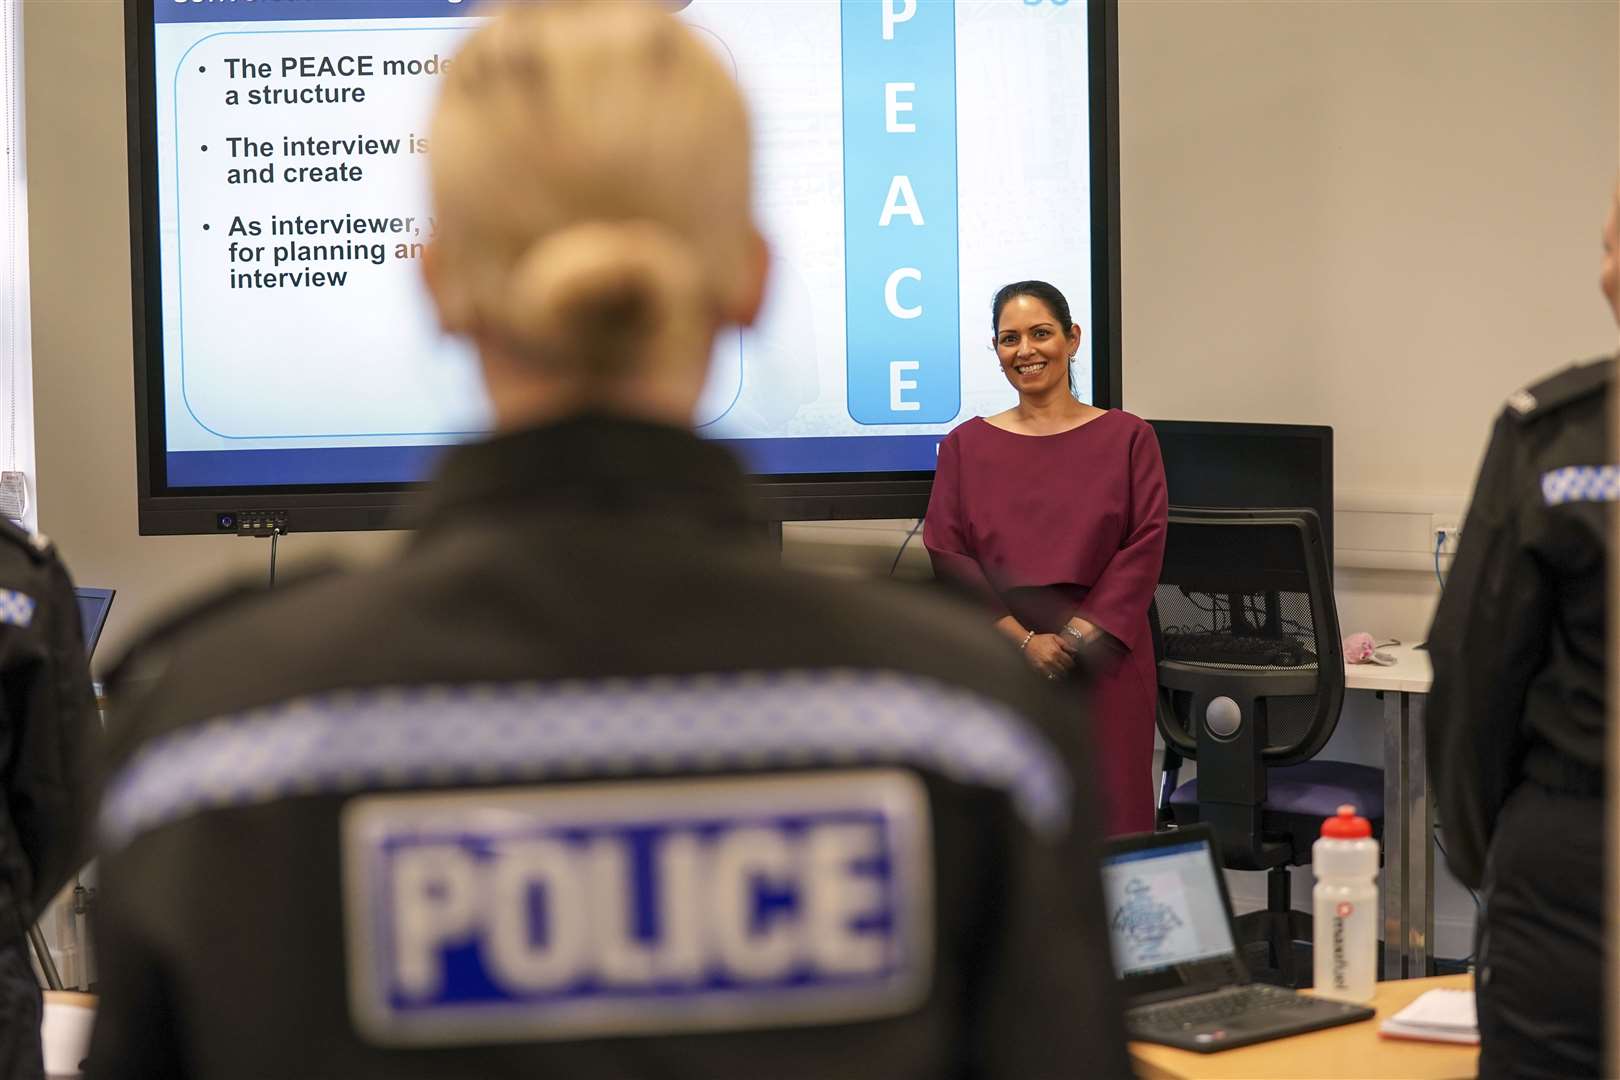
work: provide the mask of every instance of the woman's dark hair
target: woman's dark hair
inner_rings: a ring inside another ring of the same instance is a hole
[[[999,332],[999,317],[1007,302],[1017,296],[1030,296],[1044,303],[1061,325],[1061,330],[1066,338],[1074,324],[1066,298],[1056,287],[1047,282],[1038,280],[1026,280],[1007,284],[996,292],[992,305],[992,341],[998,340]],[[1071,366],[1069,377],[1071,394],[1078,399],[1079,395]]]

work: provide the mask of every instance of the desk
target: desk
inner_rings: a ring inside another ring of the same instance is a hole
[[[1131,1043],[1128,1048],[1138,1080],[1265,1080],[1269,1078],[1347,1080],[1460,1080],[1477,1076],[1478,1047],[1379,1038],[1377,1025],[1427,990],[1437,988],[1472,989],[1471,979],[1463,975],[1380,983],[1373,1003],[1378,1015],[1372,1020],[1209,1055],[1144,1043]]]
[[[1387,648],[1398,660],[1393,666],[1346,665],[1346,690],[1382,691],[1384,726],[1382,757],[1384,785],[1383,979],[1391,979],[1428,976],[1432,957],[1434,925],[1433,802],[1427,772],[1424,714],[1426,696],[1433,680],[1429,654],[1408,645]]]

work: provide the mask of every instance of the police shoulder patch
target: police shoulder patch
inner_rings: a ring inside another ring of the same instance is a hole
[[[55,558],[55,547],[44,533],[28,531],[8,518],[0,517],[0,539],[8,540],[23,550],[35,564],[45,564]]]
[[[1552,507],[1571,503],[1620,501],[1620,467],[1612,465],[1567,466],[1542,473],[1540,484],[1545,505]]]
[[[0,624],[26,628],[30,626],[36,609],[36,602],[30,595],[14,590],[0,588]]]
[[[365,796],[347,805],[342,822],[347,960],[352,1018],[361,1034],[376,1044],[417,1046],[725,1031],[874,1019],[910,1010],[926,996],[932,975],[932,847],[926,790],[911,771],[887,768],[730,778],[614,782],[556,787]]]
[[[1605,389],[1614,376],[1615,362],[1611,357],[1570,366],[1510,396],[1506,402],[1507,408],[1520,423],[1529,422],[1565,406],[1587,398]]]
[[[1527,389],[1522,389],[1509,396],[1506,402],[1507,407],[1521,415],[1529,413],[1535,409],[1538,403],[1536,397]]]

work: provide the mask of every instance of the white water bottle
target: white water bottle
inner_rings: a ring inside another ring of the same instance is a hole
[[[1378,893],[1375,881],[1379,866],[1379,848],[1367,819],[1357,815],[1353,805],[1339,806],[1337,816],[1324,821],[1320,837],[1312,846],[1312,862],[1315,875],[1313,932],[1314,992],[1320,996],[1345,1002],[1366,1003],[1372,1001],[1375,992],[1377,951]]]

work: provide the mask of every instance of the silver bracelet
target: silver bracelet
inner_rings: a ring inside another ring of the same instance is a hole
[[[1033,629],[1027,631],[1025,637],[1021,642],[1019,647],[1020,651],[1024,651],[1029,642],[1031,641],[1035,633]]]
[[[1071,624],[1066,624],[1061,631],[1062,634],[1069,636],[1079,645],[1086,645],[1088,640],[1080,630]]]

